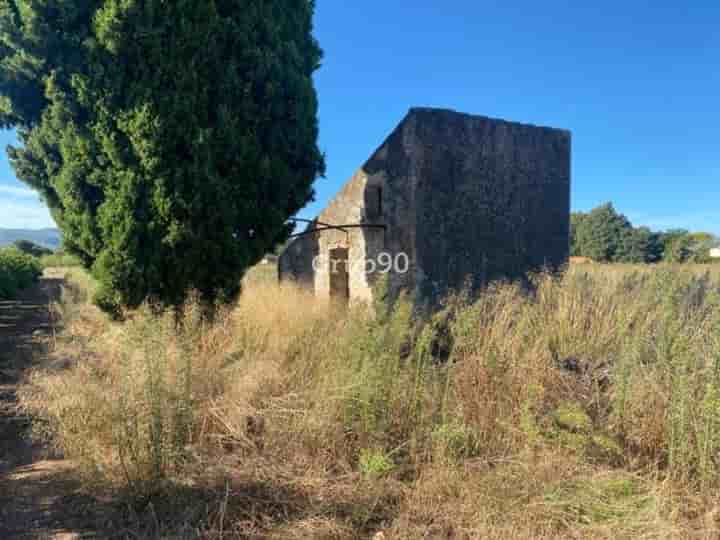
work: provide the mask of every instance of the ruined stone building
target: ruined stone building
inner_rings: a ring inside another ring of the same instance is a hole
[[[515,279],[543,267],[556,268],[568,262],[569,246],[571,136],[568,131],[504,121],[438,109],[414,108],[304,232],[297,236],[280,257],[278,265],[280,280],[294,280],[311,288],[319,296],[344,302],[351,299],[371,300],[374,282],[387,270],[392,291],[404,289],[425,300],[434,301],[448,291],[468,285],[476,289],[497,278]]]

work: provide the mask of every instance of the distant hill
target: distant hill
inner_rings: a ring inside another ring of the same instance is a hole
[[[0,228],[0,247],[12,244],[17,240],[28,240],[53,250],[60,248],[61,240],[60,230],[52,228],[35,230],[27,229],[6,229]]]

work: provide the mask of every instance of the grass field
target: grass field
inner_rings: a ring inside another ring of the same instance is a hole
[[[133,534],[142,538],[374,538],[539,538],[716,538],[720,532],[720,481],[720,267],[648,267],[582,265],[561,277],[537,276],[533,295],[508,284],[493,286],[473,302],[461,294],[447,300],[444,309],[429,320],[418,320],[405,300],[390,310],[359,306],[346,313],[334,312],[303,292],[262,277],[249,280],[238,306],[221,314],[212,325],[202,320],[198,306],[189,301],[179,322],[174,313],[157,317],[149,307],[135,312],[123,323],[110,323],[89,302],[92,282],[76,269],[71,272],[58,310],[64,326],[47,366],[35,372],[22,393],[22,404],[37,417],[36,430],[76,463],[87,489],[121,494],[135,503]]]

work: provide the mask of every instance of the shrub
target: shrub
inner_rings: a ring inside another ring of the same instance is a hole
[[[43,268],[55,267],[56,268],[60,267],[63,268],[78,267],[82,264],[79,258],[60,250],[56,252],[44,255],[40,257],[40,262]]]
[[[381,476],[390,472],[394,468],[394,464],[388,455],[386,455],[383,451],[368,449],[363,449],[360,454],[359,461],[359,465],[361,472],[367,476]]]
[[[8,299],[12,297],[20,290],[28,287],[34,283],[42,274],[42,270],[38,260],[32,256],[25,253],[14,247],[0,248],[0,299]]]

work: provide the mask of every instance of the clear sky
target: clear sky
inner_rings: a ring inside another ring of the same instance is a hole
[[[573,134],[573,210],[586,210],[610,200],[635,223],[661,229],[679,227],[720,233],[720,3],[714,1],[530,2],[451,0],[365,0],[361,2],[317,0],[316,35],[326,54],[316,80],[320,103],[320,146],[327,155],[327,177],[316,182],[317,200],[302,212],[303,217],[313,217],[373,152],[412,106],[435,106],[510,120],[570,129]],[[4,156],[0,164],[0,226],[40,227],[50,222],[35,198],[16,182]],[[2,146],[13,139],[9,132],[0,136]]]

